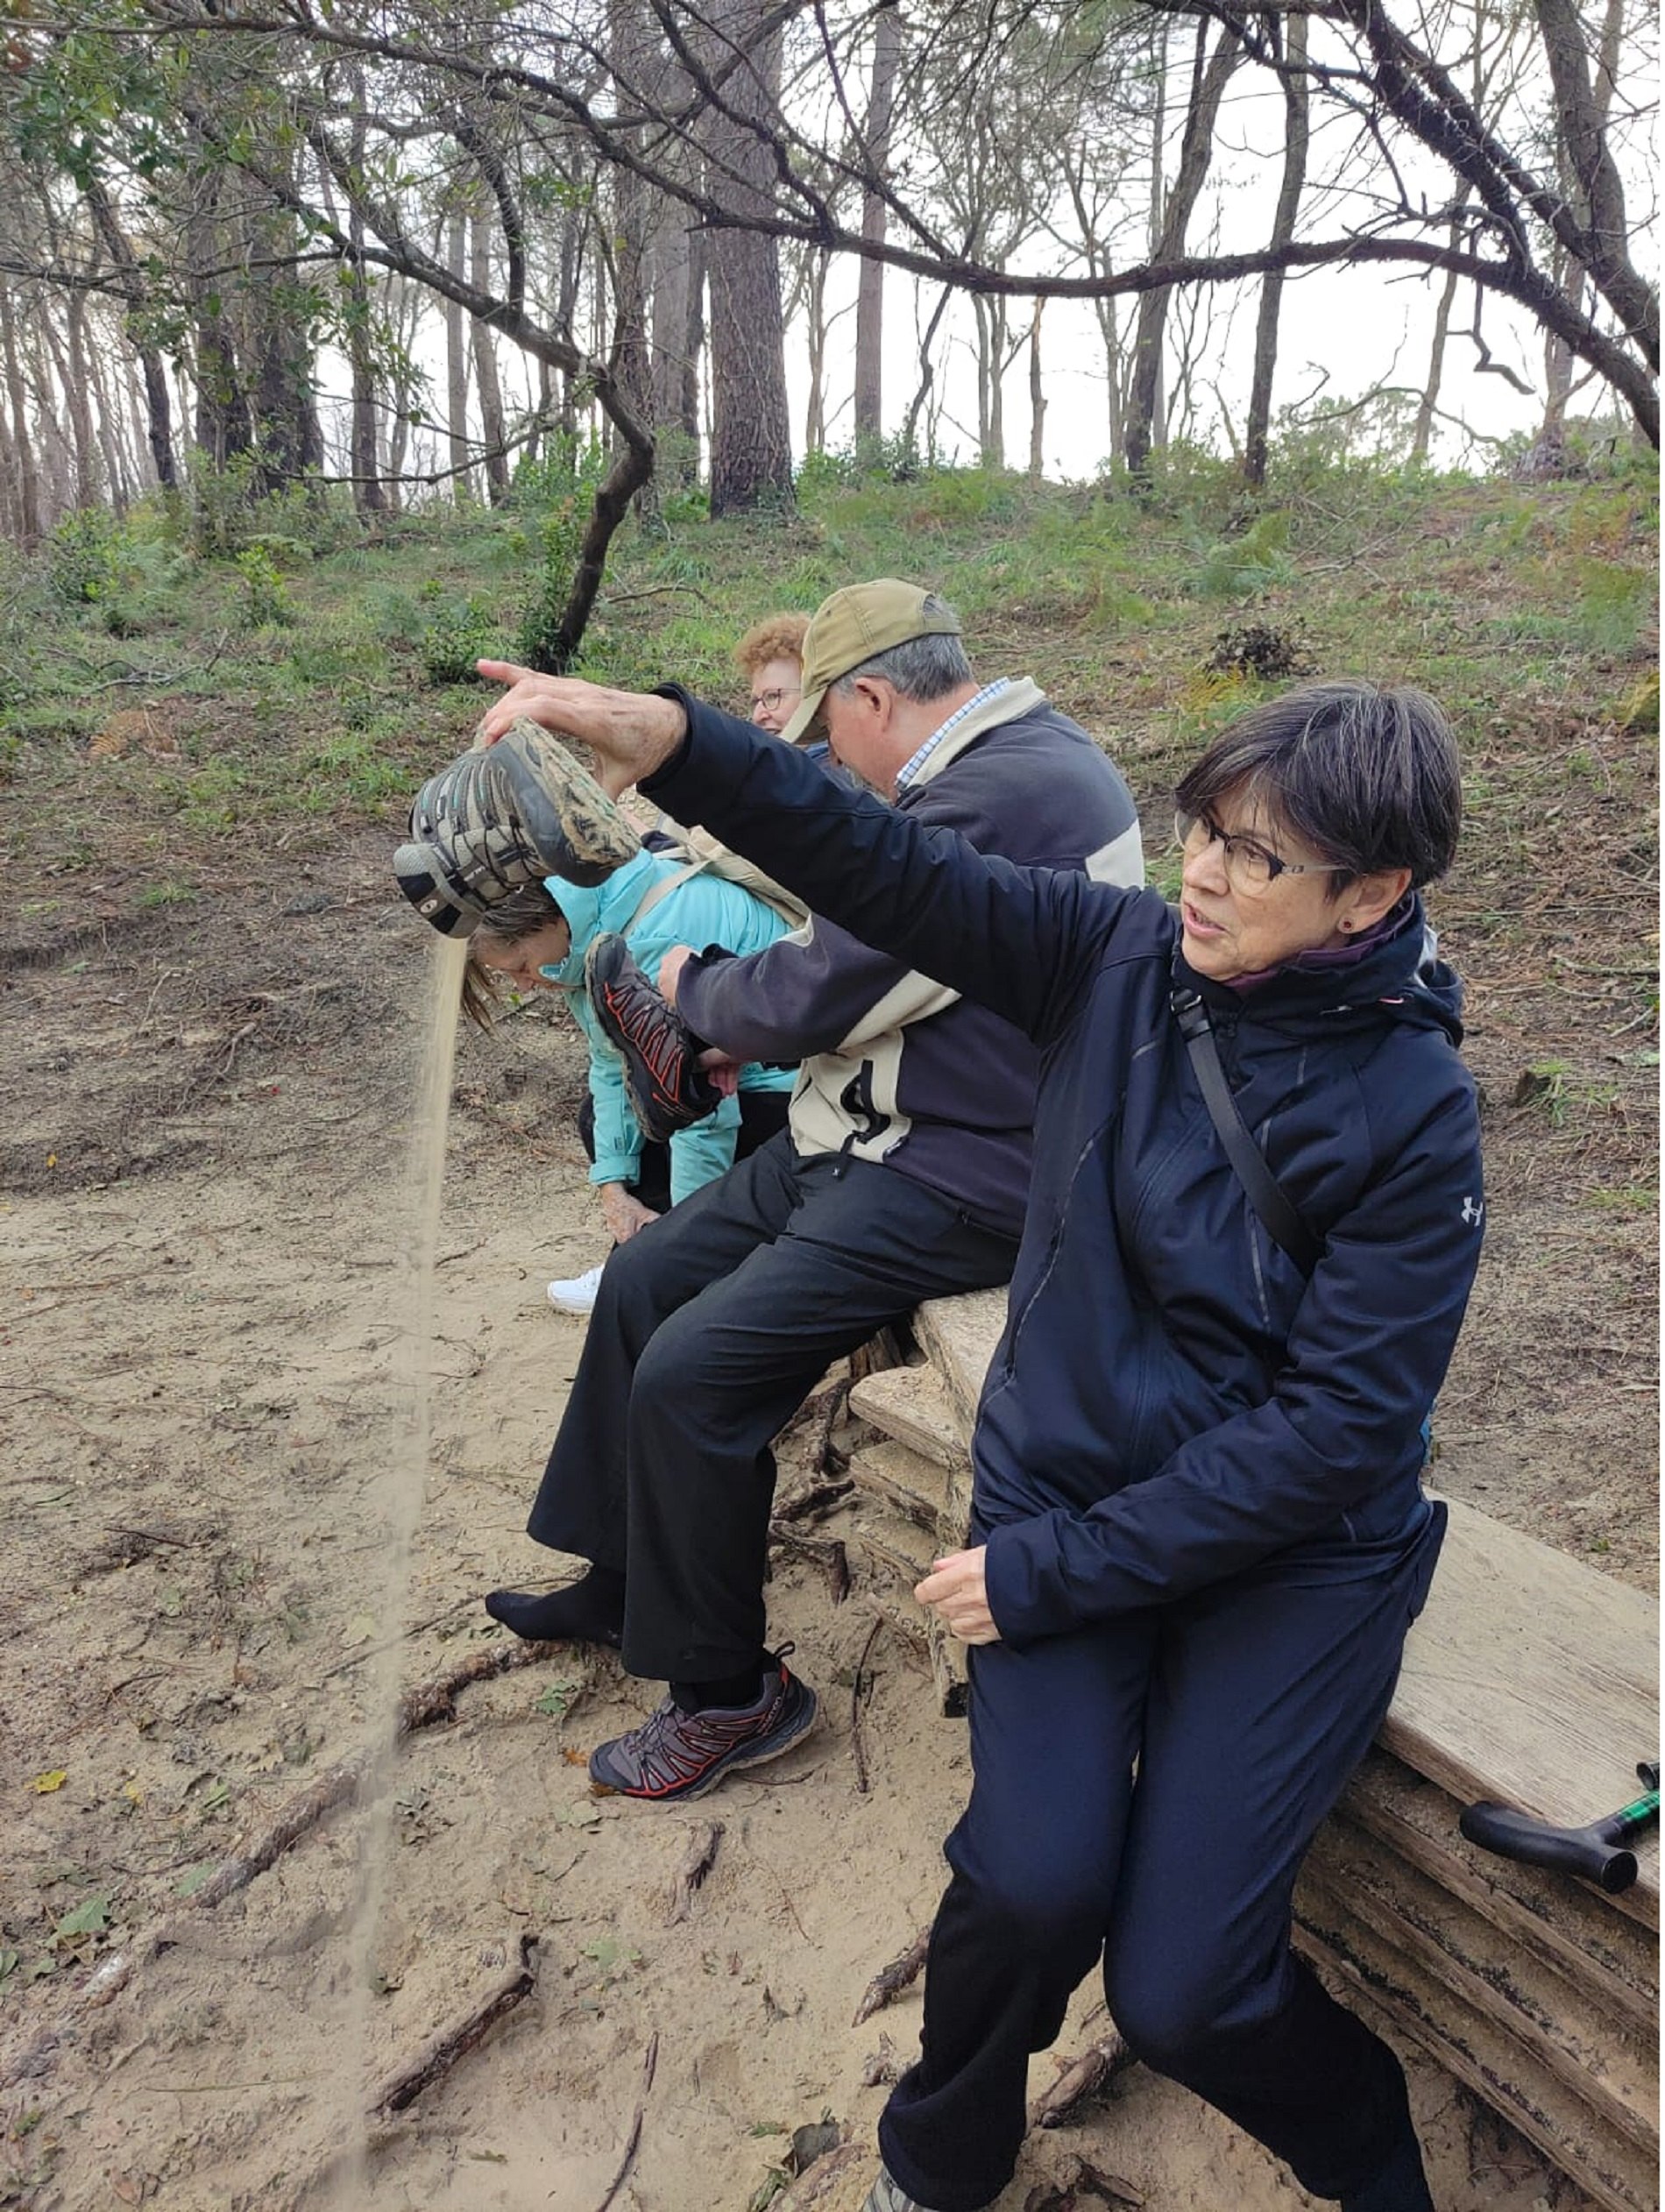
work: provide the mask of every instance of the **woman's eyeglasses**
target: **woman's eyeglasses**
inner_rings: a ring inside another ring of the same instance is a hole
[[[1350,872],[1338,864],[1291,862],[1251,835],[1226,833],[1207,812],[1193,815],[1177,809],[1174,818],[1174,837],[1185,854],[1195,855],[1217,841],[1222,847],[1226,875],[1234,890],[1251,895],[1265,890],[1280,876]]]
[[[771,713],[777,713],[788,699],[796,699],[801,697],[801,688],[775,688],[752,696],[750,702],[750,711],[754,715],[761,711]]]

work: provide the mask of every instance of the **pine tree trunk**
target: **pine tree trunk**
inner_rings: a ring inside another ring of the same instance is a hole
[[[58,372],[65,388],[66,405],[71,427],[74,473],[74,504],[77,509],[92,507],[99,502],[99,477],[96,436],[90,398],[90,379],[84,343],[87,294],[71,290],[66,302],[67,340],[61,352],[51,316],[45,317],[46,328],[51,335]]]
[[[89,331],[83,350],[92,393],[96,428],[110,503],[118,517],[124,516],[136,493],[124,434],[121,401],[126,393],[112,390],[112,383],[120,383],[120,364],[112,364],[103,353],[94,333]]]
[[[447,427],[454,502],[459,508],[468,507],[472,497],[467,415],[468,368],[464,325],[464,310],[456,301],[448,300],[444,307],[447,374]],[[446,219],[446,265],[450,273],[460,280],[465,274],[465,219],[461,209],[455,209]]]
[[[1166,199],[1156,253],[1158,263],[1174,259],[1183,252],[1187,225],[1208,172],[1215,124],[1224,88],[1239,58],[1240,49],[1223,29],[1212,55],[1206,60],[1207,20],[1199,23],[1192,91],[1177,178]],[[1158,287],[1141,295],[1136,334],[1127,446],[1129,469],[1137,478],[1146,473],[1154,442],[1160,391],[1164,336],[1170,287]]]
[[[1413,428],[1409,457],[1412,466],[1421,466],[1427,462],[1433,423],[1442,377],[1443,359],[1459,279],[1456,270],[1449,271],[1436,309],[1428,368]],[[1461,232],[1454,223],[1448,241],[1453,252],[1461,245]]]
[[[1566,409],[1571,396],[1575,369],[1574,356],[1565,341],[1552,331],[1545,337],[1546,406],[1535,443],[1548,459],[1565,455]],[[1605,136],[1611,112],[1617,73],[1623,21],[1622,0],[1608,0],[1591,96],[1591,124]],[[1588,224],[1592,217],[1589,200],[1575,167],[1563,114],[1558,149],[1560,187],[1576,209],[1581,222]],[[1584,266],[1562,246],[1555,257],[1555,280],[1563,297],[1576,308],[1583,300],[1587,281]]]
[[[769,507],[788,510],[793,503],[792,457],[784,364],[784,337],[778,252],[774,238],[737,228],[719,230],[709,240],[711,382],[712,414],[710,502],[712,517]],[[745,124],[773,117],[779,89],[782,36],[778,20],[756,0],[715,0],[706,13],[713,34],[703,43],[707,66],[721,81],[724,100],[735,119],[709,110],[701,130],[716,188],[743,210],[749,196],[766,207],[775,166],[769,148]]]
[[[698,451],[684,433],[684,389],[689,329],[692,238],[683,219],[667,222],[656,238],[650,326],[651,382],[651,422],[656,442],[658,473],[669,483],[685,486],[698,475]]]
[[[506,422],[492,334],[487,325],[477,317],[470,317],[470,326],[475,375],[479,395],[488,501],[493,508],[503,506],[509,491],[509,469],[506,449]],[[491,238],[489,218],[478,209],[471,216],[471,280],[477,291],[491,294]]]
[[[1029,341],[1029,385],[1031,405],[1031,425],[1029,476],[1037,485],[1042,480],[1044,462],[1043,429],[1046,405],[1041,372],[1042,361],[1040,339],[1044,300],[1036,300]]]
[[[354,257],[349,266],[348,345],[351,378],[349,464],[355,511],[362,517],[385,513],[390,502],[379,472],[376,378],[369,327],[374,307],[374,294],[368,269],[362,259],[365,230],[361,196],[354,194],[348,210],[348,233]],[[354,70],[354,114],[351,139],[351,158],[355,173],[362,169],[365,153],[367,94],[364,70]]]
[[[854,424],[856,440],[880,438],[882,431],[882,308],[884,267],[882,260],[863,258],[860,268],[856,315]],[[864,139],[869,172],[882,179],[888,176],[894,89],[900,58],[902,36],[899,14],[893,0],[883,0],[874,18],[874,53]],[[882,247],[886,238],[888,209],[879,192],[868,188],[863,197],[861,232],[864,243]]]
[[[255,251],[274,266],[250,294],[248,321],[252,372],[251,381],[260,464],[256,481],[262,492],[276,492],[315,476],[323,464],[323,443],[313,386],[314,360],[303,280],[280,265],[297,247],[294,221],[281,209],[258,216],[252,226]]]
[[[805,343],[808,354],[810,379],[804,423],[804,446],[806,452],[823,452],[826,446],[825,372],[826,358],[825,288],[829,257],[824,251],[807,249],[804,278]]]
[[[701,233],[689,235],[689,282],[686,332],[684,346],[680,422],[689,453],[695,457],[696,474],[703,426],[701,402],[701,362],[706,349],[707,332],[705,306],[709,269],[705,239]]]
[[[9,286],[0,286],[0,361],[4,365],[4,386],[11,418],[11,470],[16,490],[17,538],[25,549],[38,542],[41,535],[40,482],[27,404],[26,386],[18,345],[18,333],[13,309],[14,293]]]
[[[615,291],[613,326],[608,354],[621,400],[637,422],[651,423],[653,410],[653,378],[648,323],[648,296],[655,210],[651,188],[633,168],[622,164],[613,173],[613,216],[612,233]],[[657,78],[654,30],[638,0],[609,0],[607,15],[615,105],[620,115],[641,110],[646,91]],[[651,477],[636,493],[637,514],[651,519],[657,508]],[[645,131],[638,126],[622,133],[624,145],[639,154],[645,150]],[[612,446],[616,454],[620,443],[615,431]]]
[[[1283,175],[1270,243],[1272,252],[1281,251],[1292,241],[1305,181],[1309,132],[1309,92],[1304,72],[1307,50],[1307,18],[1297,12],[1287,16],[1286,33],[1286,144]],[[1243,473],[1246,485],[1258,490],[1265,481],[1284,273],[1281,270],[1268,270],[1263,280],[1256,335],[1252,385],[1243,443]]]

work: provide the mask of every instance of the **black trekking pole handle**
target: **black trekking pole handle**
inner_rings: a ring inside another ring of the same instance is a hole
[[[1637,1771],[1651,1785],[1643,1794],[1612,1814],[1580,1828],[1556,1826],[1498,1803],[1484,1801],[1467,1806],[1460,1815],[1459,1828],[1465,1839],[1502,1857],[1584,1876],[1611,1895],[1624,1891],[1638,1879],[1637,1860],[1626,1845],[1661,1819],[1658,1765],[1645,1762]]]

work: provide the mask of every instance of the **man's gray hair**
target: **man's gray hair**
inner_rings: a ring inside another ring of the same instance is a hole
[[[925,704],[940,698],[974,678],[971,664],[960,636],[949,634],[932,634],[909,640],[876,655],[847,672],[829,687],[846,698],[852,695],[857,677],[877,677],[889,682],[902,696]]]

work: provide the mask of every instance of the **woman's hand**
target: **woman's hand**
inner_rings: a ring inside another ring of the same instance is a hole
[[[622,1184],[606,1184],[599,1187],[600,1205],[606,1225],[616,1245],[627,1242],[641,1230],[659,1217],[652,1209],[644,1205]]]
[[[983,1645],[1000,1641],[1000,1634],[988,1606],[985,1579],[986,1547],[980,1546],[937,1559],[931,1572],[914,1589],[915,1600],[936,1614],[951,1634],[967,1645]]]
[[[602,763],[600,781],[612,798],[653,772],[677,750],[687,731],[684,711],[672,699],[611,689],[577,679],[547,676],[513,663],[482,659],[475,664],[480,676],[509,687],[482,717],[476,742],[489,744],[503,735],[517,716],[524,715],[542,727],[590,747]]]

